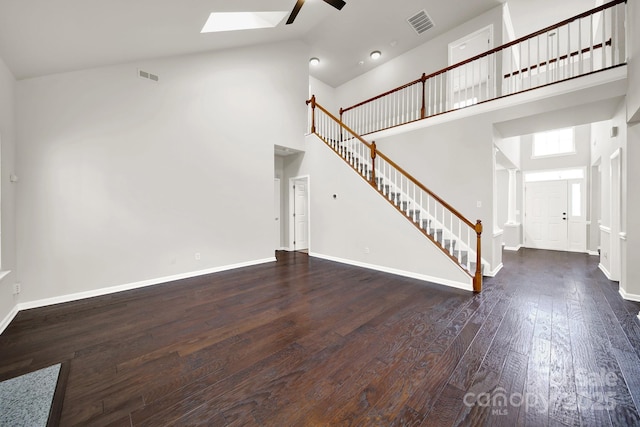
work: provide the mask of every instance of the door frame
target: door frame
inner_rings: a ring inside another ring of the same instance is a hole
[[[587,175],[587,171],[586,167],[568,168],[570,169],[581,169],[583,172],[582,178],[566,178],[557,180],[558,181],[563,181],[567,183],[567,248],[562,250],[568,252],[589,253],[588,243],[586,237],[584,240],[584,248],[581,250],[570,249],[569,223],[571,203],[571,189],[568,185],[572,182],[581,182],[581,209],[583,213],[584,220],[580,221],[583,224],[584,228],[585,237],[588,235],[587,230],[589,223],[586,219],[586,210],[588,206],[586,196],[591,191],[588,187]],[[551,172],[569,170],[567,169],[553,169],[549,170],[529,171],[523,171],[523,218],[522,223],[523,227],[523,247],[529,247],[524,238],[526,236],[527,228],[527,218],[526,214],[527,210],[527,201],[526,190],[527,186],[526,175],[527,172]]]
[[[494,48],[494,28],[493,24],[490,24],[451,42],[448,45],[448,66],[455,65],[453,63],[453,52],[463,44],[465,44],[482,34],[488,31],[489,40],[488,43],[489,46],[487,50]],[[454,83],[451,72],[447,72],[446,74],[448,82],[447,83],[447,94],[446,98],[448,107],[449,109],[453,108],[455,98]],[[492,72],[491,63],[487,62],[487,70],[488,76],[487,85],[489,85],[489,81]]]
[[[274,212],[276,215],[275,221],[277,221],[277,226],[276,243],[276,250],[282,250],[282,191],[281,178],[275,177],[274,180],[274,209],[277,201],[277,212]]]
[[[293,218],[293,214],[295,211],[295,193],[293,190],[294,182],[297,180],[306,180],[307,184],[307,240],[309,252],[311,247],[311,237],[310,228],[311,220],[310,197],[311,190],[310,181],[310,175],[303,175],[289,178],[288,195],[289,193],[289,216],[288,220],[289,226],[289,251],[295,251],[296,249],[294,242],[295,240],[295,221]]]
[[[610,227],[611,231],[610,236],[609,271],[612,281],[620,281],[621,277],[621,259],[622,251],[620,238],[620,234],[622,226],[622,156],[621,148],[618,148],[610,157]]]
[[[523,200],[524,210],[523,233],[523,246],[527,248],[546,250],[564,251],[568,251],[569,243],[569,232],[568,221],[564,221],[566,229],[566,242],[565,247],[561,249],[557,248],[550,249],[548,248],[540,248],[532,246],[530,241],[527,238],[528,229],[531,228],[530,222],[531,220],[529,215],[527,215],[530,207],[528,203],[528,199],[530,192],[530,185],[554,183],[564,183],[566,194],[566,208],[567,210],[569,205],[568,182],[565,178],[561,180],[550,180],[530,182],[525,182],[524,187],[524,195]],[[564,215],[568,218],[568,210]]]

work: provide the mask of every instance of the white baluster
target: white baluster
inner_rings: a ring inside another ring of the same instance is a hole
[[[611,22],[610,21],[611,33],[610,39],[611,41],[610,66],[617,65],[617,51],[616,53],[617,45],[617,6],[610,9],[609,14]]]
[[[396,194],[395,200],[394,202],[396,206],[399,204],[399,192],[400,192],[398,184],[398,176],[397,169],[394,168],[394,185]]]
[[[417,207],[415,206],[416,202],[416,187],[415,183],[412,182],[413,190],[413,211],[414,211],[413,216],[413,221],[416,222],[416,213]]]
[[[461,231],[462,220],[458,218],[458,229],[456,237],[458,241],[458,243],[457,241],[459,247],[457,252],[458,256],[456,257],[458,260],[458,262],[460,262],[460,258],[459,256],[460,252],[460,248],[462,236]]]
[[[554,82],[560,80],[560,49],[560,28],[557,28],[556,31],[556,38],[555,36],[556,42],[556,70]]]
[[[450,212],[450,220],[449,235],[450,245],[449,252],[452,256],[453,254],[453,217],[454,215]]]
[[[606,10],[604,10],[603,9],[601,18],[602,24],[602,69],[606,68]]]
[[[571,58],[572,51],[571,50],[571,23],[567,23],[567,67],[569,68],[567,71],[568,74],[567,77],[568,78],[572,77],[573,73],[572,71]]]
[[[467,253],[466,268],[470,273],[471,271],[470,261],[471,257],[471,239],[470,228],[467,228]]]
[[[420,212],[421,214],[424,210],[423,203],[423,191],[421,188],[419,193],[420,195],[419,208],[420,206]],[[422,222],[421,218],[419,221],[419,225],[421,226],[421,220]],[[425,211],[425,213],[424,218],[428,217],[427,216]],[[422,214],[421,217],[422,218],[423,218]]]
[[[447,103],[444,87],[444,79],[445,73],[442,73],[439,75],[440,79],[440,112],[444,111],[446,107],[446,101]]]

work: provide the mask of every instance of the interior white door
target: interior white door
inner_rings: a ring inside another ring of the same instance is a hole
[[[525,234],[525,246],[531,248],[566,251],[568,247],[567,194],[567,180],[559,181],[551,181],[527,183],[525,187],[526,199]]]
[[[474,104],[484,100],[488,91],[490,62],[488,58],[455,68],[448,73],[449,85],[449,107],[459,108]],[[480,30],[470,34],[449,44],[449,65],[454,65],[485,52],[492,47],[493,29],[491,25]]]
[[[281,240],[281,219],[280,221],[281,213],[281,187],[279,178],[274,178],[274,216],[275,220],[274,239],[276,250],[278,250],[282,247]]]
[[[308,179],[304,178],[294,180],[294,243],[294,250],[301,250],[308,249],[308,230],[309,226],[308,211]]]

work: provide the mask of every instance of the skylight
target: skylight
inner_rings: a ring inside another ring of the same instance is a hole
[[[207,21],[201,31],[201,33],[218,32],[244,30],[264,28],[271,28],[277,26],[287,14],[289,12],[283,11],[273,11],[269,12],[215,12],[211,13]]]

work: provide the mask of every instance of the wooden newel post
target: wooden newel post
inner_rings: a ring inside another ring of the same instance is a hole
[[[425,101],[426,85],[426,75],[427,74],[423,73],[421,78],[422,84],[422,97],[421,114],[421,118],[425,118],[426,116],[426,105]]]
[[[316,100],[315,95],[312,95],[311,99],[307,101],[306,102],[307,105],[311,104],[312,111],[311,124],[311,133],[316,133],[315,120],[315,114]]]
[[[475,275],[473,281],[473,288],[474,292],[481,292],[482,288],[482,282],[483,278],[482,273],[481,250],[481,236],[483,229],[481,220],[477,220],[475,227],[475,230],[477,235],[476,258],[476,268]]]
[[[376,185],[375,168],[375,159],[377,155],[376,146],[376,145],[375,141],[372,141],[370,149],[371,149],[371,169],[370,180],[371,184],[375,186]]]

